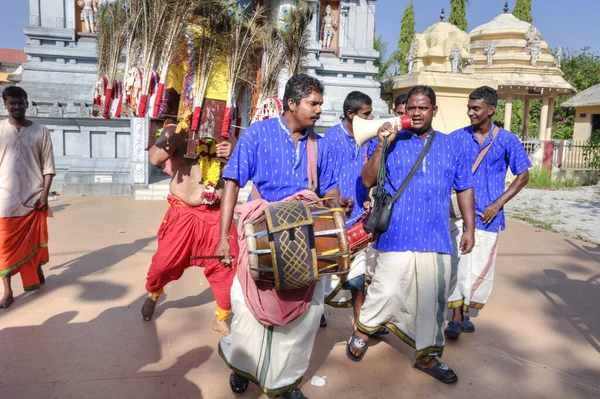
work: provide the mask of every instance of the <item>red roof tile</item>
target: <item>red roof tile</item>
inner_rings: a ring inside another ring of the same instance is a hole
[[[0,48],[0,62],[15,63],[27,63],[27,56],[23,50],[19,50]]]

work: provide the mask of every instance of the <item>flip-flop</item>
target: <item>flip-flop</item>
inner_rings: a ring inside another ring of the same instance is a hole
[[[352,335],[350,339],[347,344],[346,353],[349,358],[354,361],[357,362],[361,361],[365,354],[368,348],[368,341],[356,335]],[[360,356],[356,356],[352,353],[351,348],[356,348],[361,352]]]
[[[440,362],[433,367],[432,369],[428,369],[423,367],[418,366],[418,361],[415,365],[416,369],[425,373],[431,376],[437,380],[445,384],[451,384],[457,382],[458,377],[454,371],[444,364]],[[454,375],[454,377],[447,378],[446,375],[448,372],[452,372]]]
[[[230,385],[232,392],[237,393],[244,393],[247,389],[249,384],[249,380],[239,375],[234,372],[232,372],[229,379]]]
[[[473,323],[470,320],[469,316],[464,316],[462,321],[460,324],[460,325],[462,332],[469,333],[473,332],[475,331],[475,327]]]

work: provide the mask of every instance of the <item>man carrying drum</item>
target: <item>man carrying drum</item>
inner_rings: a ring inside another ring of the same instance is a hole
[[[334,163],[341,194],[341,196],[354,199],[355,203],[352,213],[346,220],[346,227],[351,231],[352,225],[364,232],[361,227],[369,202],[368,189],[362,184],[361,173],[367,159],[366,148],[358,145],[354,137],[353,121],[355,117],[372,120],[372,99],[367,95],[359,91],[352,91],[346,98],[343,105],[344,116],[340,123],[329,129],[324,136],[336,150],[334,154]],[[351,302],[354,310],[353,321],[353,330],[356,330],[356,324],[364,299],[366,289],[365,278],[367,271],[367,250],[365,248],[354,254],[351,270],[341,288],[337,283],[333,291],[326,299],[326,303],[337,307],[341,307],[347,304],[347,290],[351,292]],[[374,335],[384,335],[390,332],[383,328]],[[325,315],[320,322],[322,327],[326,326]],[[340,287],[344,292],[340,291]]]
[[[330,144],[315,134],[312,128],[320,117],[323,100],[323,84],[304,73],[293,77],[287,82],[283,101],[285,110],[282,116],[254,123],[242,134],[223,175],[226,180],[221,207],[221,240],[216,254],[224,256],[222,264],[229,268],[231,264],[229,240],[230,230],[239,189],[251,180],[255,187],[253,198],[275,203],[309,188],[322,197],[339,197]],[[276,291],[272,287],[257,289],[257,282],[248,277],[249,269],[240,258],[231,292],[233,310],[232,333],[220,340],[219,352],[233,372],[230,377],[230,386],[233,392],[240,393],[246,391],[249,381],[255,382],[269,397],[294,398],[305,398],[298,387],[307,368],[323,310],[324,282],[300,290]],[[351,207],[353,202],[340,200],[343,206]],[[278,310],[273,312],[260,313],[265,307]],[[240,257],[244,255],[240,249]]]

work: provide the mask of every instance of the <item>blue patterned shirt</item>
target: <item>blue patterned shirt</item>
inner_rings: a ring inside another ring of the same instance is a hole
[[[533,166],[532,165],[524,148],[515,134],[503,129],[499,129],[498,135],[473,176],[473,185],[476,205],[476,228],[487,231],[494,232],[505,229],[505,218],[503,209],[501,209],[495,218],[489,224],[484,224],[481,218],[477,213],[483,213],[485,209],[503,194],[505,190],[505,182],[508,166],[515,177]],[[492,138],[491,134],[487,135],[484,145],[480,146],[471,126],[454,131],[451,135],[461,148],[470,167],[474,164],[481,150],[487,146]]]
[[[308,188],[307,156],[307,135],[300,139],[295,147],[289,128],[281,116],[252,124],[243,132],[223,173],[223,178],[235,180],[241,188],[250,180],[255,184],[262,198],[270,202],[279,201],[289,196]],[[338,187],[333,167],[333,162],[331,149],[326,140],[318,136],[318,165],[317,170],[320,190],[318,194],[322,196],[331,189]]]
[[[393,208],[391,221],[388,230],[379,236],[375,243],[375,248],[384,251],[402,252],[408,251],[452,254],[452,248],[449,227],[450,197],[452,189],[465,190],[472,187],[472,177],[468,165],[464,160],[456,141],[448,135],[439,132],[422,164]],[[400,132],[389,148],[387,162],[387,175],[384,187],[393,197],[417,159],[426,142],[411,132],[406,130]],[[376,150],[377,142],[373,141],[368,144],[368,153],[371,157]]]
[[[327,130],[324,137],[329,143],[333,151],[334,167],[339,185],[341,196],[354,199],[354,206],[351,216],[345,220],[348,228],[358,221],[361,215],[365,210],[363,204],[368,198],[368,191],[362,182],[361,174],[365,161],[366,151],[364,147],[359,147],[354,138],[350,136],[349,132],[345,126],[343,120],[340,123]]]

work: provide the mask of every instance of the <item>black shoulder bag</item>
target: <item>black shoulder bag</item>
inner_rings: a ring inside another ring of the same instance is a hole
[[[434,131],[428,139],[424,147],[412,168],[407,175],[393,198],[385,189],[384,185],[386,177],[387,145],[387,136],[384,137],[383,146],[384,149],[382,154],[378,171],[377,182],[373,195],[373,206],[368,219],[364,227],[365,231],[369,233],[381,234],[388,230],[391,219],[393,206],[403,193],[425,158],[435,139],[437,132]]]

